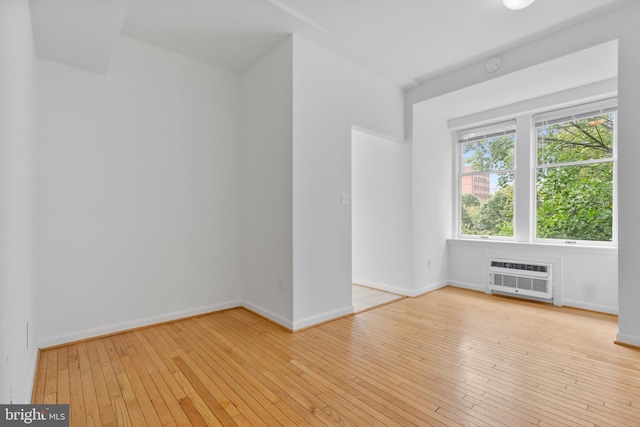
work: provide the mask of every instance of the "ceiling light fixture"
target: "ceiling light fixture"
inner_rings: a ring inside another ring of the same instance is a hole
[[[536,0],[503,0],[504,5],[508,8],[514,10],[519,10],[525,8],[533,3]]]

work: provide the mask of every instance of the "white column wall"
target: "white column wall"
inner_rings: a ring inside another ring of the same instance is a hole
[[[352,312],[351,299],[351,206],[341,204],[341,192],[351,193],[351,130],[353,125],[387,135],[396,140],[403,140],[403,91],[299,37],[294,36],[293,99],[293,282],[294,330]]]
[[[35,53],[28,2],[21,0],[2,0],[0,4],[0,322],[0,403],[29,403],[35,370],[35,362],[37,354],[34,336],[38,328],[34,318],[33,235],[33,138],[35,123]]]
[[[446,119],[440,116],[438,103],[425,103],[415,106],[413,114],[414,119],[413,138],[413,255],[414,293],[419,294],[445,286],[448,282],[448,255],[446,242],[451,236],[452,225],[453,163],[453,146]]]
[[[292,248],[292,39],[289,38],[245,72],[242,78],[243,206],[243,305],[289,328],[293,328]]]
[[[640,146],[637,125],[640,114],[640,85],[637,80],[640,73],[640,28],[637,24],[637,20],[640,15],[640,3],[634,2],[633,6],[621,12],[618,25],[621,32],[619,40],[619,83],[618,174],[619,179],[618,190],[619,201],[618,206],[619,256],[618,264],[619,284],[619,332],[616,340],[624,343],[640,346],[640,261],[640,228],[637,223],[640,216],[640,201],[637,184],[640,180],[640,169],[637,164],[640,159]]]

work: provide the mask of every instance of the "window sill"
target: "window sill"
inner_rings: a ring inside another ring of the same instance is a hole
[[[618,246],[574,244],[543,242],[519,242],[511,240],[501,240],[466,238],[451,238],[446,240],[448,245],[461,246],[490,247],[497,247],[501,246],[508,247],[528,247],[532,249],[541,249],[553,251],[560,251],[576,253],[580,252],[593,254],[598,253],[613,255],[617,255],[618,251]]]

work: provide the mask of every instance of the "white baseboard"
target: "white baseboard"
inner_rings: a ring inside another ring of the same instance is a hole
[[[383,291],[394,293],[399,295],[408,296],[411,291],[406,289],[397,287],[391,286],[384,284],[358,279],[353,279],[352,283],[356,285],[360,285],[364,286]]]
[[[33,352],[34,354],[31,363],[30,368],[31,366],[31,371],[29,377],[29,381],[28,388],[26,392],[27,394],[22,402],[25,404],[30,404],[32,400],[33,391],[35,384],[35,379],[37,371],[38,358],[40,353],[37,349]],[[18,401],[13,403],[19,403]]]
[[[607,306],[596,304],[582,302],[573,300],[563,299],[562,304],[564,306],[576,308],[598,312],[610,314],[618,315],[618,308],[616,307]]]
[[[580,301],[563,299],[561,302],[561,306],[565,306],[598,312],[618,315],[618,308],[616,307],[607,306],[596,304],[582,302]],[[455,287],[487,293],[487,287],[485,286],[466,282],[452,281],[448,285]]]
[[[417,289],[410,289],[400,288],[383,284],[357,279],[352,279],[353,283],[357,285],[361,285],[376,289],[393,293],[400,295],[411,297],[415,297],[447,286],[448,282],[442,282],[434,284],[424,286]]]
[[[299,320],[294,322],[255,304],[246,301],[236,300],[182,311],[125,322],[63,334],[43,339],[38,342],[38,348],[45,348],[115,333],[123,332],[128,330],[160,323],[237,307],[244,307],[279,324],[288,329],[293,331],[325,322],[340,317],[354,313],[353,305],[344,308]],[[37,362],[37,355],[34,364],[34,375]]]
[[[312,326],[319,324],[341,317],[355,313],[352,305],[340,309],[299,320],[294,321],[292,330],[294,331]]]
[[[487,292],[487,286],[472,283],[456,281],[451,281],[447,283],[450,285],[450,286],[465,289],[482,292],[485,293]]]
[[[243,307],[268,319],[290,330],[293,330],[293,322],[290,320],[283,317],[264,308],[260,306],[243,300],[242,305]]]
[[[626,334],[618,333],[616,338],[616,342],[622,344],[626,344],[631,345],[636,347],[640,347],[640,337]]]
[[[143,318],[106,326],[67,333],[43,339],[38,342],[38,348],[44,348],[105,335],[122,332],[128,330],[183,318],[242,306],[242,301],[236,300],[191,309],[173,312],[160,315]]]
[[[424,286],[415,290],[413,290],[407,294],[407,296],[412,297],[416,297],[436,290],[445,287],[450,283],[448,282],[440,282],[438,283]]]

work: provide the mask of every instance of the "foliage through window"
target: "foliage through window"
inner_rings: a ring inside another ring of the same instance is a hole
[[[461,233],[466,235],[513,236],[514,193],[515,121],[508,122],[459,132],[458,136],[460,151],[460,217]]]
[[[533,118],[536,122],[537,148],[536,183],[536,237],[543,239],[559,239],[579,241],[594,241],[609,242],[613,241],[615,132],[616,115],[615,106],[604,104],[584,106],[570,116],[562,115],[566,112],[557,112],[551,116]]]
[[[616,98],[530,116],[522,116],[517,119],[527,122],[532,134],[516,136],[516,120],[458,132],[459,235],[511,238],[515,235],[514,215],[518,205],[519,228],[529,223],[533,226],[528,239],[559,240],[567,242],[614,242],[616,131],[617,101]],[[518,167],[533,174],[519,172],[519,183],[515,181],[516,144],[524,144],[530,148],[531,156],[518,159]],[[524,199],[530,192],[531,200],[514,201],[520,185],[531,190],[522,192]]]

